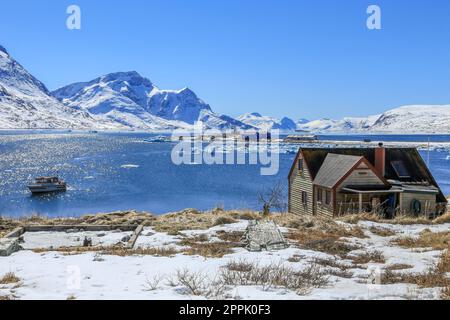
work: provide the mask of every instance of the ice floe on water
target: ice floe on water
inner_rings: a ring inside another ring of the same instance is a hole
[[[121,168],[126,169],[133,169],[141,167],[139,165],[131,164],[124,164],[126,165],[121,165]]]

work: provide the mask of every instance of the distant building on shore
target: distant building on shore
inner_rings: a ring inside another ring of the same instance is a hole
[[[291,135],[287,136],[284,140],[284,142],[289,143],[294,143],[313,142],[318,141],[318,139],[317,135],[311,134],[298,134],[294,135]]]

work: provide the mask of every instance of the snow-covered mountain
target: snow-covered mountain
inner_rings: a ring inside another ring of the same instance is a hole
[[[339,120],[325,119],[316,120],[303,123],[297,123],[299,129],[313,132],[354,133],[450,133],[450,105],[413,105],[396,108],[382,113],[384,114],[358,118],[354,117],[347,117]]]
[[[52,95],[65,105],[72,108],[79,108],[93,114],[96,118],[118,122],[127,127],[147,129],[164,129],[187,128],[199,121],[203,121],[205,126],[213,128],[229,128],[234,127],[246,129],[247,125],[232,118],[214,113],[209,105],[200,99],[189,87],[181,90],[161,90],[148,79],[143,77],[133,70],[132,72],[121,72],[109,74],[87,82],[71,84],[52,92]]]
[[[361,132],[365,131],[370,130],[371,127],[380,116],[381,115],[375,115],[364,118],[352,117],[346,117],[342,119],[338,120],[328,119],[321,119],[310,121],[302,121],[302,120],[297,123],[297,128],[301,130],[309,131],[314,132],[329,132],[344,133]]]
[[[227,129],[231,128],[246,129],[257,128],[262,130],[279,129],[284,131],[303,130],[313,132],[360,133],[450,133],[450,105],[419,105],[405,106],[390,110],[380,115],[365,117],[347,117],[339,120],[325,119],[309,121],[303,118],[296,122],[288,118],[277,119],[256,113],[247,113],[235,119],[229,116],[217,114],[189,88],[178,90],[162,90],[136,72],[119,72],[106,75],[90,81],[72,84],[50,93],[42,82],[34,77],[9,55],[6,49],[0,45],[0,128],[44,128],[105,129],[126,130],[130,129],[167,130],[182,128],[189,129],[196,121],[202,121],[207,128]]]
[[[403,106],[386,112],[381,115],[369,129],[373,132],[412,133],[450,133],[450,105],[412,105],[410,106]]]
[[[16,61],[10,56],[4,47],[0,46],[0,128],[7,128],[21,129],[36,128],[90,128],[96,125],[102,129],[106,125],[102,123],[96,123],[89,113],[82,110],[67,107],[60,103],[50,95],[45,85],[38,80],[29,73]]]
[[[346,117],[338,120],[325,118],[310,121],[305,119],[301,119],[295,122],[288,118],[284,118],[280,121],[275,118],[264,116],[258,113],[247,113],[237,118],[241,121],[263,130],[274,129],[279,129],[288,131],[299,130],[315,133],[450,133],[450,105],[413,105],[396,108],[383,113],[366,117]]]
[[[267,130],[276,129],[286,131],[293,131],[297,129],[297,125],[292,119],[285,117],[280,120],[272,117],[264,116],[256,112],[252,113],[247,113],[242,115],[237,118],[237,120],[261,130]]]

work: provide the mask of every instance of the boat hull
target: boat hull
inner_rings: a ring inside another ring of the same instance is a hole
[[[30,185],[28,187],[31,193],[36,194],[50,193],[57,192],[61,192],[66,191],[66,186],[62,185],[48,186],[44,186]]]

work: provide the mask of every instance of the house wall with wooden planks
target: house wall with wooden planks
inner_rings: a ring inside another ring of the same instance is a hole
[[[333,217],[333,205],[334,201],[333,196],[333,191],[330,189],[323,188],[321,187],[315,186],[315,202],[314,213],[319,216],[326,217]],[[329,204],[326,203],[327,192],[329,192]],[[321,195],[320,200],[318,196],[318,195]],[[320,189],[321,191],[318,190]]]
[[[368,168],[366,164],[362,162],[356,169],[352,171],[350,175],[341,183],[338,189],[345,186],[368,185],[384,185],[383,181],[369,168]]]
[[[421,193],[417,193],[405,192],[401,194],[400,207],[400,212],[407,214],[414,214],[412,207],[413,201],[416,200],[420,201],[422,210],[420,214],[432,214],[436,213],[436,194]]]
[[[298,161],[303,159],[301,155],[297,158],[294,170],[290,176],[289,181],[290,188],[289,189],[289,209],[291,213],[298,214],[304,214],[313,215],[313,186],[311,177],[305,163],[303,163],[303,169],[304,170],[300,171]],[[306,192],[306,205],[302,198],[302,192]]]

